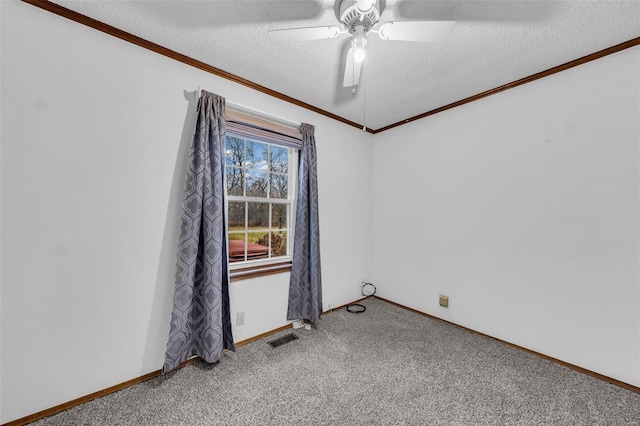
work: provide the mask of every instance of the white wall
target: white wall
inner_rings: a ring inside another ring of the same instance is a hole
[[[0,422],[7,422],[161,368],[171,308],[176,245],[186,159],[194,122],[195,89],[199,86],[240,104],[292,120],[316,124],[319,164],[324,304],[341,305],[359,297],[359,280],[373,280],[381,296],[640,387],[639,181],[640,51],[637,47],[498,95],[372,137],[356,129],[200,71],[22,3],[2,1],[1,6],[1,240],[2,402]],[[232,314],[246,312],[246,324],[233,330],[237,342],[285,324],[288,273],[231,283]],[[451,296],[449,310],[436,305],[439,292]]]
[[[381,296],[447,320],[640,387],[639,169],[640,113],[640,47],[636,47],[520,87],[424,119],[374,136],[374,248],[372,277]],[[437,305],[440,292],[451,297],[448,310]]]
[[[161,368],[169,325],[177,239],[186,161],[194,124],[195,89],[199,87],[219,94],[236,103],[291,120],[315,124],[318,149],[324,303],[343,304],[359,297],[359,280],[367,275],[370,259],[372,136],[359,130],[216,77],[23,3],[2,1],[1,5],[2,162],[1,166],[2,286],[2,423],[60,404]],[[231,283],[230,293],[232,313],[246,311],[246,324],[233,330],[237,342],[286,324],[288,273]]]

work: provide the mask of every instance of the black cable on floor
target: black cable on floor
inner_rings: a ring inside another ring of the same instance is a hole
[[[366,311],[366,307],[360,304],[349,304],[351,305],[347,305],[346,309],[348,312],[357,314],[362,313]]]
[[[361,294],[365,297],[367,297],[375,295],[377,288],[371,283],[363,282],[361,288]],[[366,307],[364,305],[355,303],[347,305],[346,310],[351,313],[357,314],[362,313],[366,311]],[[367,289],[365,292],[365,287]]]
[[[374,285],[374,284],[367,282],[363,282],[361,288],[361,294],[366,297],[372,296],[375,295],[377,289],[376,288]],[[365,292],[365,287],[366,287],[369,286],[373,289],[368,289],[366,293]]]

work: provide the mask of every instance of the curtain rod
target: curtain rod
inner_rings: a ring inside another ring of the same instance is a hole
[[[299,131],[301,123],[292,121],[256,110],[233,102],[225,99],[225,106],[227,109],[248,115],[294,129],[294,130]],[[196,92],[196,104],[201,96],[202,89],[199,85]]]
[[[237,112],[252,116],[257,118],[275,123],[284,126],[289,127],[295,130],[299,131],[301,123],[288,120],[283,118],[277,117],[267,113],[260,111],[226,100],[226,108],[231,110]]]

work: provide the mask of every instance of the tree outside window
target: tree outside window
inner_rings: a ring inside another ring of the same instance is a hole
[[[264,141],[256,140],[229,133],[226,138],[225,153],[227,197],[229,260],[233,263],[261,261],[273,259],[281,261],[290,255],[291,225],[293,203],[291,187],[293,186],[292,171],[295,167],[296,150]]]

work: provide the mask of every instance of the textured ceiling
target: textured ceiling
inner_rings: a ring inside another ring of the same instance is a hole
[[[431,1],[389,0],[381,2],[382,12],[380,22],[391,20],[456,20],[456,25],[450,37],[443,43],[434,44],[380,40],[376,35],[370,35],[361,81],[355,93],[341,85],[343,64],[349,38],[344,36],[333,39],[287,43],[274,43],[267,38],[267,30],[326,25],[338,25],[337,6],[333,0],[140,1],[66,1],[54,0],[58,4],[263,86],[373,129],[380,128],[494,88],[640,36],[640,0],[620,1],[526,1],[445,0]]]

